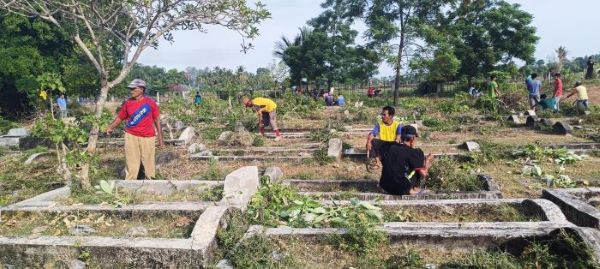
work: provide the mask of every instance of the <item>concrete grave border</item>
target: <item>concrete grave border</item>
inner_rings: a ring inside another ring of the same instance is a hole
[[[569,189],[545,189],[542,193],[543,198],[550,200],[559,206],[569,221],[574,223],[579,226],[595,228],[596,229],[600,229],[600,209],[598,209],[584,201],[581,196],[600,194],[600,188],[573,188]]]
[[[378,192],[362,192],[350,193],[307,191],[300,192],[306,195],[314,195],[319,196],[324,199],[330,199],[346,195],[352,196],[362,200],[373,200],[377,199],[388,200],[432,200],[455,199],[495,199],[502,198],[502,194],[499,187],[495,182],[492,177],[484,175],[479,175],[480,180],[484,181],[486,191],[472,192],[439,193],[422,195],[406,195],[402,196],[386,194],[382,191]],[[378,181],[370,180],[308,180],[288,179],[282,183],[299,188],[322,187],[331,189],[350,188],[354,187],[359,188],[367,186],[370,189],[379,189],[378,185]]]
[[[252,195],[257,192],[259,184],[258,168],[254,166],[246,166],[232,172],[224,179],[224,195],[221,201],[202,207],[198,205],[180,204],[185,207],[192,206],[204,211],[196,222],[190,237],[186,239],[143,238],[117,238],[94,236],[40,236],[35,238],[21,237],[8,237],[0,236],[0,265],[19,267],[38,266],[48,261],[61,261],[67,264],[78,259],[79,255],[84,251],[91,254],[96,262],[103,267],[145,267],[156,268],[173,267],[196,268],[205,266],[214,254],[217,248],[216,234],[221,225],[221,221],[237,211],[245,211]],[[61,188],[1,209],[0,211],[21,211],[27,209],[40,208],[44,202],[61,197],[70,192],[68,188]],[[179,182],[172,181],[168,183],[177,188],[192,184],[191,181]],[[124,187],[138,187],[136,181],[121,181]],[[156,181],[145,186],[153,187],[164,186],[163,182]]]
[[[547,221],[529,222],[392,222],[384,223],[376,228],[389,234],[392,243],[405,244],[411,242],[419,244],[448,248],[470,249],[474,248],[487,249],[501,246],[513,240],[521,240],[531,237],[539,237],[546,236],[557,229],[576,227],[568,222],[558,207],[549,201],[542,199],[502,199],[500,200],[419,201],[380,201],[385,205],[389,206],[396,205],[420,205],[424,203],[437,204],[441,206],[455,204],[481,204],[520,203],[533,211],[541,211],[546,217]],[[345,234],[347,230],[339,228],[296,228],[284,227],[272,228],[256,225],[251,226],[244,238],[246,239],[256,234],[262,234],[271,238],[301,237],[312,239],[324,239],[326,235],[339,234]],[[337,201],[336,203],[349,203],[349,201]]]

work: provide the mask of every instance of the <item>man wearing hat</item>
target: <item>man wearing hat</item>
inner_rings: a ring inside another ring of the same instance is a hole
[[[130,90],[131,97],[123,103],[117,116],[107,129],[107,134],[112,134],[114,130],[122,121],[126,121],[125,136],[125,152],[127,171],[126,176],[126,180],[136,180],[141,163],[144,167],[144,171],[147,178],[151,179],[155,177],[155,136],[158,136],[158,143],[161,148],[164,145],[160,121],[159,108],[154,100],[144,95],[146,88],[146,82],[140,79],[135,79],[127,86]]]
[[[400,143],[393,144],[382,156],[382,161],[383,167],[379,185],[389,194],[398,195],[409,195],[421,193],[420,185],[420,181],[426,179],[433,157],[430,153],[426,158],[421,149],[416,148],[416,139],[418,136],[416,128],[411,125],[402,126],[400,138]]]

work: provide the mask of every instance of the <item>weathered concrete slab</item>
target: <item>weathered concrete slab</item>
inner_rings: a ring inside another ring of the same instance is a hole
[[[344,150],[343,155],[346,159],[347,158],[355,160],[366,160],[366,150],[362,149],[355,148],[352,148]],[[456,153],[432,153],[433,156],[437,158],[442,157],[446,157],[455,160],[467,160],[471,158],[467,155],[463,153],[459,152],[454,152]]]
[[[226,176],[224,183],[223,199],[218,203],[221,205],[228,205],[239,208],[243,211],[245,210],[252,196],[258,190],[260,183],[258,169],[256,166],[247,166],[237,169]]]
[[[525,126],[530,127],[534,127],[538,122],[539,124],[540,120],[537,116],[528,116],[526,119],[526,121]]]
[[[556,122],[553,126],[553,132],[558,134],[563,135],[571,134],[573,131],[573,127],[569,124],[568,123],[559,121],[560,122]]]
[[[263,175],[269,178],[269,182],[272,183],[278,183],[282,181],[284,175],[282,169],[279,167],[267,167]]]
[[[600,188],[574,188],[572,189],[547,189],[543,190],[543,197],[557,204],[561,209],[568,220],[579,226],[595,228],[600,230],[600,210],[585,201],[593,196],[600,195]]]
[[[470,152],[476,152],[481,150],[480,144],[474,141],[467,141],[462,145],[462,149],[463,148]]]
[[[513,124],[518,125],[522,124],[522,122],[519,116],[517,115],[512,115],[507,118],[507,121]]]
[[[333,138],[329,140],[328,145],[327,156],[333,158],[337,160],[341,159],[342,155],[343,145],[342,140],[338,138]]]
[[[20,138],[18,137],[0,137],[0,147],[12,148],[13,147],[18,147],[19,145]]]
[[[31,134],[30,133],[27,129],[23,128],[11,128],[5,136],[6,137],[27,137]]]
[[[308,159],[312,158],[312,155],[300,156],[271,156],[273,155],[267,156],[204,156],[201,154],[194,154],[189,157],[192,160],[198,160],[207,161],[213,159],[220,161],[267,161],[271,160],[290,161],[295,161],[299,162]]]
[[[188,127],[184,129],[178,138],[178,140],[179,140],[183,141],[184,145],[187,145],[191,143],[196,137],[196,132],[194,127]]]

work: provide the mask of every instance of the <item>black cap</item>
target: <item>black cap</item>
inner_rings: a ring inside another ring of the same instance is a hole
[[[410,138],[411,137],[419,137],[417,130],[414,126],[410,125],[406,125],[402,127],[401,132],[401,136],[404,137]]]

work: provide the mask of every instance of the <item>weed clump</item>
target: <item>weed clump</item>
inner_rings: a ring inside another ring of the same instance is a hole
[[[469,167],[463,165],[458,162],[446,157],[443,157],[434,161],[429,171],[429,178],[426,182],[427,187],[437,192],[478,191],[484,190],[484,185],[483,181],[479,179],[477,175],[471,174],[469,171]]]

